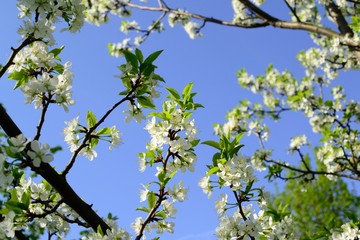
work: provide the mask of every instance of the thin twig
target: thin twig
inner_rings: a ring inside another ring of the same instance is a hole
[[[35,128],[37,128],[36,137],[35,135],[34,140],[39,140],[41,135],[41,131],[44,123],[45,122],[45,118],[47,110],[51,102],[51,94],[49,93],[48,99],[45,98],[45,94],[43,92],[43,104],[42,102],[43,107],[42,109],[40,118],[38,126]]]

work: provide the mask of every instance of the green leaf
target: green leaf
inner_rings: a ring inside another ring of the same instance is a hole
[[[154,109],[157,107],[151,102],[151,98],[144,96],[140,96],[138,97],[137,98],[138,102],[142,107],[146,108],[150,108]]]
[[[122,91],[118,94],[121,95],[127,95],[129,92],[128,88],[127,90]]]
[[[86,121],[89,128],[92,128],[97,122],[96,116],[89,110],[86,117]]]
[[[158,174],[158,178],[161,184],[161,185],[165,185],[163,184],[164,182],[165,176],[165,172],[163,171]]]
[[[195,83],[191,82],[190,83],[186,85],[182,92],[182,96],[185,102],[187,102],[190,98],[191,100],[191,91],[193,87],[193,84]]]
[[[165,120],[169,119],[166,117],[166,114],[162,112],[153,112],[148,114],[149,117],[152,116],[160,118]]]
[[[149,192],[148,195],[148,205],[151,210],[154,206],[156,202],[156,196],[154,192]]]
[[[161,51],[157,51],[151,54],[147,57],[143,63],[145,64],[143,65],[149,65],[153,63],[163,51],[164,50],[159,50]]]
[[[209,141],[205,141],[200,144],[204,144],[215,148],[219,150],[221,150],[220,146],[218,142],[211,140],[207,140]]]
[[[135,52],[136,56],[139,62],[142,63],[143,61],[143,55],[141,51],[141,49],[140,51],[137,47],[135,50]]]
[[[28,72],[26,70],[22,69],[21,71],[15,71],[11,73],[8,77],[8,79],[12,80],[16,80],[17,82],[14,88],[15,89],[23,85],[27,82],[28,78]]]
[[[169,96],[170,98],[174,100],[178,100],[180,99],[180,95],[179,94],[175,89],[168,87],[166,87],[166,88],[170,95]]]
[[[100,138],[95,137],[91,137],[90,140],[89,144],[91,148],[93,148],[98,145],[99,139]]]
[[[192,146],[193,147],[197,146],[199,144],[200,140],[201,139],[196,139],[190,142]]]
[[[59,151],[62,151],[62,147],[60,146],[56,146],[52,148],[50,148],[50,152],[53,154],[54,154]]]
[[[134,71],[137,72],[138,66],[138,60],[136,56],[137,55],[135,55],[129,51],[124,51],[124,55],[126,59],[126,61],[131,63],[132,66]]]
[[[151,211],[147,208],[145,207],[139,207],[135,209],[141,211],[148,213]]]
[[[101,225],[98,225],[97,229],[97,233],[98,233],[102,236],[104,236],[103,229],[102,231]]]
[[[153,81],[154,80],[157,80],[162,82],[166,82],[165,81],[160,75],[154,73],[152,76]]]
[[[20,80],[24,78],[27,78],[28,74],[29,73],[25,70],[23,69],[20,71],[15,71],[11,73],[8,77],[8,79],[13,80]]]
[[[166,218],[166,213],[163,211],[158,211],[160,212],[156,212],[156,216],[161,218],[164,219]]]
[[[218,159],[222,158],[221,157],[221,153],[217,152],[219,153],[215,153],[212,158],[212,162],[214,166],[216,166],[218,162]]]
[[[111,131],[110,128],[104,128],[100,129],[98,132],[97,130],[97,135],[108,134],[110,134]]]
[[[194,104],[194,109],[200,108],[204,108],[205,107],[201,104],[197,103]]]
[[[206,175],[209,176],[218,172],[219,172],[220,168],[219,170],[219,167],[215,166],[216,167],[212,167],[212,168],[208,170]]]
[[[22,211],[27,210],[28,210],[28,205],[25,204],[20,202],[14,201],[10,201],[12,200],[8,201],[4,203],[5,207],[12,210],[16,213],[18,214],[22,213]]]
[[[61,61],[61,60],[58,56],[62,51],[65,47],[66,46],[62,46],[58,48],[56,48],[50,51],[50,54],[51,52],[54,56],[54,58]]]
[[[62,74],[64,71],[64,66],[60,64],[56,64],[54,67],[55,70],[60,74]]]
[[[172,179],[177,172],[178,171],[175,171],[171,173],[170,176],[165,179],[163,185],[164,186]]]
[[[22,205],[23,203],[25,207],[24,211],[25,210],[27,210],[30,204],[30,193],[24,192],[21,198]]]

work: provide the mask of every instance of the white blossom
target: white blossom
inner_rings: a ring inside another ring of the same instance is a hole
[[[33,162],[32,162],[35,167],[40,167],[41,162],[48,163],[52,161],[53,160],[53,156],[49,153],[50,148],[48,144],[39,145],[41,144],[36,140],[35,140],[30,143],[31,150],[27,151],[27,155],[31,158]]]

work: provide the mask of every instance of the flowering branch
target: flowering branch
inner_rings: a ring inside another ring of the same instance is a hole
[[[32,170],[43,177],[46,181],[54,187],[59,194],[63,197],[63,201],[75,211],[96,231],[99,225],[104,233],[109,227],[103,220],[92,208],[92,206],[83,201],[77,194],[69,184],[63,176],[56,172],[50,164],[42,162],[40,167],[31,166]],[[4,108],[0,105],[0,125],[4,130],[6,134],[10,137],[16,137],[22,133],[6,112]]]
[[[129,101],[133,98],[129,96],[131,96],[135,89],[129,92],[125,97],[118,102],[113,105],[94,126],[88,129],[84,138],[82,142],[79,146],[74,152],[69,162],[65,168],[62,172],[61,175],[65,177],[71,169],[73,166],[78,155],[83,148],[87,146],[87,141],[90,140],[92,134],[96,129],[96,128],[100,126],[111,113],[120,105],[125,101]]]
[[[166,185],[160,185],[160,187],[157,194],[156,195],[157,199],[156,202],[148,214],[148,215],[142,224],[140,230],[135,239],[135,240],[139,240],[143,237],[144,233],[145,230],[148,224],[153,221],[156,221],[157,219],[156,213],[161,206],[162,201],[165,200],[166,200],[166,195],[168,194],[165,190]],[[172,154],[170,151],[170,147],[169,147],[167,155],[165,158],[166,159],[162,161],[164,172],[166,172],[166,168],[167,162]]]
[[[272,26],[280,28],[298,30],[302,30],[319,34],[326,36],[333,37],[339,37],[340,34],[328,28],[308,23],[289,22],[278,19],[263,11],[248,0],[239,0],[264,21],[250,24],[244,24],[236,22],[236,23],[232,22],[211,17],[207,17],[199,14],[186,12],[181,11],[167,7],[152,7],[139,5],[131,3],[124,3],[124,5],[137,9],[149,11],[156,11],[176,14],[181,15],[200,20],[226,26],[245,28],[256,28],[261,27]]]
[[[354,180],[360,180],[360,176],[355,176],[339,172],[318,171],[310,170],[306,169],[306,170],[295,167],[282,162],[277,161],[272,159],[264,159],[265,162],[272,163],[280,166],[287,169],[291,170],[295,172],[301,173],[300,175],[293,177],[287,178],[289,177],[284,177],[280,175],[277,175],[277,178],[278,177],[285,180],[297,178],[301,178],[307,175],[330,175],[340,177],[348,178]]]

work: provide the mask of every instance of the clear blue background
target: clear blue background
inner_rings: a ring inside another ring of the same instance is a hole
[[[214,139],[212,124],[223,123],[226,113],[244,98],[260,101],[261,97],[252,94],[238,85],[235,72],[244,67],[249,73],[256,75],[262,74],[270,62],[281,71],[288,69],[297,77],[303,77],[304,71],[295,57],[298,52],[314,45],[306,32],[276,29],[271,27],[251,30],[227,27],[208,23],[203,31],[204,37],[192,41],[181,27],[170,28],[166,22],[164,27],[168,30],[160,34],[154,34],[139,48],[147,55],[152,52],[163,49],[163,53],[155,63],[158,67],[158,72],[166,81],[162,88],[163,98],[157,101],[159,107],[166,94],[165,85],[180,90],[190,81],[195,83],[194,89],[198,94],[195,100],[206,107],[193,114],[202,140]],[[115,58],[108,55],[107,44],[111,42],[120,42],[126,36],[119,31],[121,19],[113,18],[109,23],[98,27],[87,24],[77,34],[63,33],[55,33],[57,46],[66,45],[61,57],[64,62],[70,60],[73,64],[71,68],[75,75],[73,82],[73,97],[77,104],[72,106],[68,114],[55,105],[50,108],[41,140],[55,146],[61,144],[65,150],[55,155],[55,160],[52,164],[59,170],[63,169],[71,155],[64,142],[62,131],[65,126],[64,122],[80,115],[80,121],[84,122],[86,111],[91,110],[99,117],[119,99],[118,93],[122,90],[121,81],[113,76],[120,74],[116,67],[125,61],[121,58]],[[68,178],[69,182],[86,202],[93,205],[100,215],[104,217],[110,212],[119,217],[119,226],[133,233],[130,224],[138,215],[145,216],[134,209],[140,205],[138,192],[142,185],[153,180],[153,172],[139,174],[136,154],[145,150],[145,144],[150,138],[144,128],[146,122],[125,124],[122,112],[127,106],[122,106],[106,121],[104,126],[116,125],[122,133],[123,144],[111,152],[108,151],[108,144],[104,143],[97,148],[98,157],[92,161],[79,157]],[[215,239],[214,235],[217,224],[217,216],[214,206],[214,197],[209,201],[198,186],[198,181],[204,174],[214,152],[210,147],[200,145],[197,149],[198,160],[195,173],[178,174],[175,180],[183,180],[185,186],[189,187],[188,200],[183,203],[177,203],[178,212],[175,220],[175,234],[164,234],[163,239]],[[24,99],[22,91],[11,91],[15,83],[3,77],[0,81],[0,100],[23,132],[30,138],[34,136],[40,112],[31,105],[23,105]],[[286,116],[277,123],[269,123],[271,130],[270,140],[265,146],[276,149],[275,156],[285,159],[297,159],[287,153],[290,137],[312,132],[306,118],[301,118],[299,114]],[[17,17],[18,12],[14,1],[2,1],[0,12],[0,20],[2,24],[0,43],[0,63],[4,64],[11,52],[10,47],[19,46],[21,38],[15,33],[21,24]],[[204,15],[231,20],[233,15],[229,1],[210,0],[188,1],[181,1],[179,6]],[[352,87],[345,88],[349,99],[359,100],[357,95],[359,72],[343,74],[341,80],[334,83]],[[288,11],[282,2],[264,8],[279,17],[289,19]],[[247,137],[242,140],[245,145],[244,154],[249,156],[259,144],[254,137]],[[156,15],[143,12],[134,12],[134,17],[144,23]],[[274,193],[274,185],[263,180],[259,183],[265,186]],[[75,239],[77,235],[74,229],[66,239]]]

